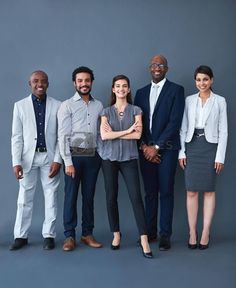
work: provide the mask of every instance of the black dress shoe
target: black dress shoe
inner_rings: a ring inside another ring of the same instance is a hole
[[[196,244],[192,244],[188,243],[188,248],[192,250],[196,249],[198,246],[197,242]]]
[[[199,246],[198,246],[200,250],[204,250],[209,248],[210,237],[209,235],[209,239],[207,244],[203,244],[199,243]]]
[[[151,251],[149,252],[144,252],[143,248],[141,244],[141,241],[139,245],[142,251],[142,253],[145,258],[149,258],[149,259],[153,258],[153,255]]]
[[[120,244],[116,245],[111,244],[111,249],[114,250],[119,250],[120,248]]]
[[[119,250],[120,248],[120,243],[117,245],[113,245],[111,242],[111,249],[114,250]],[[120,232],[120,240],[121,242],[122,235]]]
[[[153,255],[151,251],[149,252],[145,252],[142,250],[143,255],[145,258],[149,258],[149,259],[153,258]]]
[[[200,250],[204,250],[209,248],[209,243],[207,244],[200,244],[199,242],[199,248]]]
[[[50,237],[46,237],[48,238],[44,238],[43,245],[43,249],[46,250],[51,250],[55,248],[55,242],[54,238]]]
[[[28,244],[28,239],[26,238],[15,238],[15,239],[12,245],[10,245],[9,250],[16,250],[20,249]]]
[[[171,244],[169,239],[165,237],[161,237],[160,239],[159,246],[159,250],[162,251],[166,251],[170,249],[171,248]]]
[[[188,248],[192,250],[196,249],[198,246],[198,235],[196,232],[196,243],[194,244],[190,244],[192,243],[188,242]]]

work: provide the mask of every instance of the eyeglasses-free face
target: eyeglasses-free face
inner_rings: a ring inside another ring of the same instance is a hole
[[[196,76],[195,82],[196,86],[200,93],[210,93],[212,84],[213,84],[213,78],[211,78],[206,74],[200,73],[199,72]]]
[[[33,94],[37,97],[42,98],[46,93],[48,86],[49,86],[48,77],[46,73],[42,71],[35,71],[31,76],[29,82],[30,88],[31,86],[32,94]]]
[[[124,79],[119,79],[121,80],[117,80],[114,84],[114,88],[113,86],[112,91],[116,96],[116,98],[126,98],[128,94],[130,91],[130,89],[126,80]]]

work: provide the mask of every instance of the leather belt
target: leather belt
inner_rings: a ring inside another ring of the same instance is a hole
[[[36,147],[35,151],[38,152],[47,152],[47,148],[45,147]]]
[[[194,133],[194,136],[199,137],[205,136],[205,133]]]

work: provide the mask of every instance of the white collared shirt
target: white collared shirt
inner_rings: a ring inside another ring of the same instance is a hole
[[[157,83],[151,82],[152,84],[150,91],[149,97],[150,113],[150,132],[152,128],[152,119],[155,107],[160,94],[163,87],[166,81],[166,78],[164,78],[164,79]]]
[[[195,124],[195,128],[198,129],[204,129],[206,121],[206,119],[207,111],[210,105],[213,98],[211,94],[210,96],[206,101],[203,107],[202,104],[202,100],[199,95],[198,97],[196,111]]]

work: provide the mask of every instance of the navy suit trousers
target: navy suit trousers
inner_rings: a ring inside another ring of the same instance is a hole
[[[65,186],[64,209],[63,219],[64,221],[64,233],[65,237],[71,237],[75,238],[75,229],[77,225],[77,200],[79,187],[81,182],[82,204],[82,235],[84,236],[91,235],[93,231],[94,225],[94,197],[97,178],[98,174],[101,164],[101,159],[99,155],[95,152],[95,156],[76,156],[72,157],[73,164],[76,170],[75,178],[70,177],[65,174]]]
[[[141,173],[142,173],[145,191],[145,206],[146,220],[149,237],[157,237],[157,231],[158,201],[160,198],[160,222],[159,220],[160,230],[159,234],[161,237],[165,237],[169,239],[172,233],[172,225],[174,202],[174,181],[177,163],[178,155],[178,150],[167,150],[162,149],[164,150],[160,150],[161,158],[161,163],[159,164],[148,162],[144,157],[142,152],[140,152],[140,161]]]

